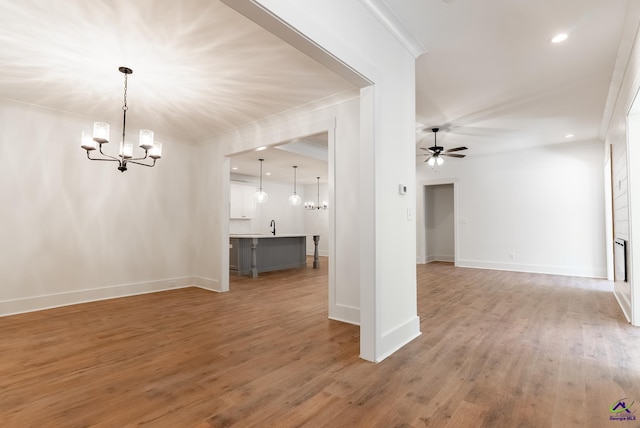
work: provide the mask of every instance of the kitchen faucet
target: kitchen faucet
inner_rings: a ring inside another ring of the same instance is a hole
[[[270,230],[273,235],[276,235],[276,227],[275,220],[271,220],[270,226]]]

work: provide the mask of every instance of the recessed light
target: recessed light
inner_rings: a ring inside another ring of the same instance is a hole
[[[568,37],[569,36],[565,33],[560,33],[556,35],[551,39],[552,44],[553,43],[559,43],[565,41]]]
[[[255,149],[257,151],[262,151],[267,149],[267,146],[262,146]]]
[[[232,170],[238,170],[238,168],[239,167],[236,166],[232,167]]]
[[[269,176],[272,174],[270,172],[266,172],[265,175]]]
[[[570,138],[574,137],[574,134],[568,133],[570,134],[566,134],[565,137],[566,138]]]

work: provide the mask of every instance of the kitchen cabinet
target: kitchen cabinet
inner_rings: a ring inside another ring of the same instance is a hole
[[[256,205],[253,196],[256,191],[256,187],[250,185],[235,183],[230,183],[230,219],[253,219],[256,215]]]

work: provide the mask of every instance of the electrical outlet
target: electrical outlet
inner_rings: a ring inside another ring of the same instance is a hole
[[[509,255],[508,255],[510,260],[514,260],[515,258],[515,254],[513,253],[509,253]]]

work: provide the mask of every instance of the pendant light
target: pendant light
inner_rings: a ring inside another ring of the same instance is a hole
[[[320,177],[317,177],[317,201],[318,201],[317,205],[312,201],[307,202],[306,201],[304,205],[305,209],[310,210],[326,210],[328,207],[328,203],[325,201],[322,202],[322,204],[320,203],[319,192],[319,183]]]
[[[268,197],[267,193],[263,191],[262,186],[262,171],[264,159],[260,158],[262,159],[259,159],[260,163],[260,184],[259,191],[254,194],[254,199],[256,203],[265,203],[268,201]]]
[[[293,166],[294,172],[294,188],[293,193],[288,199],[289,205],[293,206],[297,206],[301,204],[301,199],[299,195],[297,195],[296,190],[296,182],[297,176],[296,172],[297,170],[297,166]]]

